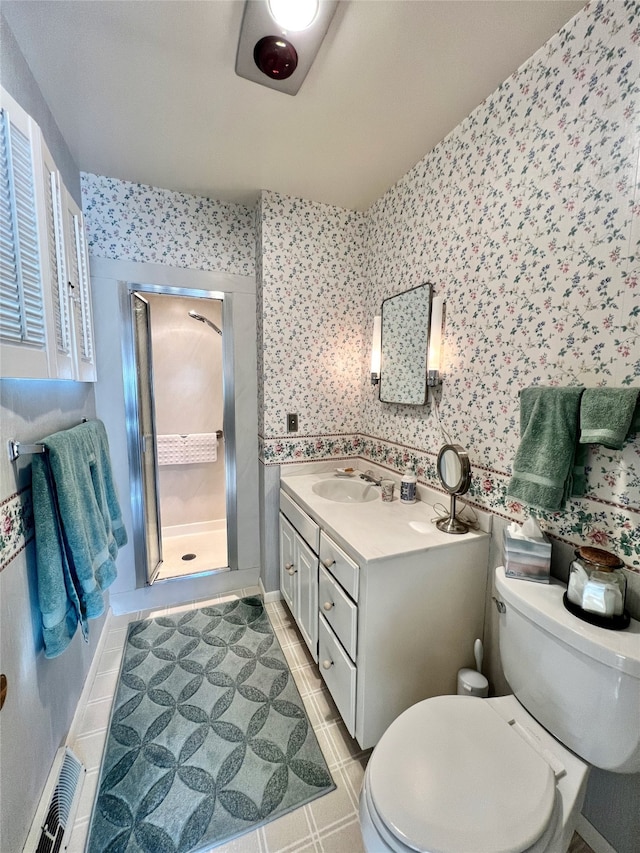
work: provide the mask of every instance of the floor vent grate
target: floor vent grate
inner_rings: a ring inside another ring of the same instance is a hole
[[[84,777],[85,768],[75,754],[67,747],[62,747],[56,755],[31,828],[23,853],[62,853],[68,846]]]

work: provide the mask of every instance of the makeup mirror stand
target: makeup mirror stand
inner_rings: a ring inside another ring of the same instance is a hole
[[[436,521],[436,527],[442,531],[451,534],[466,534],[469,528],[467,524],[456,517],[456,494],[450,494],[450,503],[449,516]]]
[[[450,495],[450,505],[449,516],[436,521],[436,526],[439,530],[451,534],[464,534],[468,532],[469,525],[456,517],[456,498],[464,494],[468,491],[471,481],[471,471],[469,458],[467,452],[458,444],[447,444],[440,449],[436,464],[437,473],[444,488]]]

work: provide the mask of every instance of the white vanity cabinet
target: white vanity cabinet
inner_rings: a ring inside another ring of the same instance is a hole
[[[412,704],[435,695],[456,693],[458,669],[473,665],[473,640],[483,637],[484,607],[487,578],[489,535],[472,531],[461,537],[439,532],[430,520],[431,508],[425,505],[401,506],[398,500],[393,506],[377,501],[349,506],[316,498],[311,488],[318,477],[305,475],[283,478],[280,507],[290,520],[299,512],[318,530],[318,667],[351,736],[365,749],[374,746],[391,722]],[[290,534],[281,515],[281,550],[283,569],[291,562]],[[299,606],[285,576],[281,589],[286,600],[293,598],[292,613]]]
[[[280,557],[280,586],[282,595],[295,620],[315,662],[318,661],[318,557],[319,528],[310,517],[283,493],[281,493],[281,510],[279,522]]]

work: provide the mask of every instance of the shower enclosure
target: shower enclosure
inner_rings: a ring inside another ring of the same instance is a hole
[[[138,287],[130,293],[132,361],[130,381],[125,383],[132,469],[140,471],[132,486],[134,514],[141,522],[136,539],[136,563],[144,565],[147,583],[226,570],[231,566],[227,536],[230,469],[225,420],[231,416],[225,398],[232,394],[233,378],[229,369],[225,370],[223,293],[207,298]]]

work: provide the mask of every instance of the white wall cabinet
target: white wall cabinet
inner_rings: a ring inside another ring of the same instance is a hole
[[[80,381],[96,381],[96,376],[89,271],[89,261],[82,212],[65,188],[63,196],[63,232],[65,244],[64,253],[67,263],[69,298],[71,320],[74,378]]]
[[[81,211],[67,191],[38,127],[28,115],[5,91],[0,89],[1,103],[0,126],[0,248],[1,257],[0,296],[0,356],[2,360],[2,375],[6,377],[69,379],[94,382],[96,378],[87,247]]]
[[[0,352],[3,376],[46,378],[49,374],[49,363],[46,318],[47,314],[41,260],[41,237],[36,190],[36,153],[39,130],[27,114],[2,90],[0,125]]]

